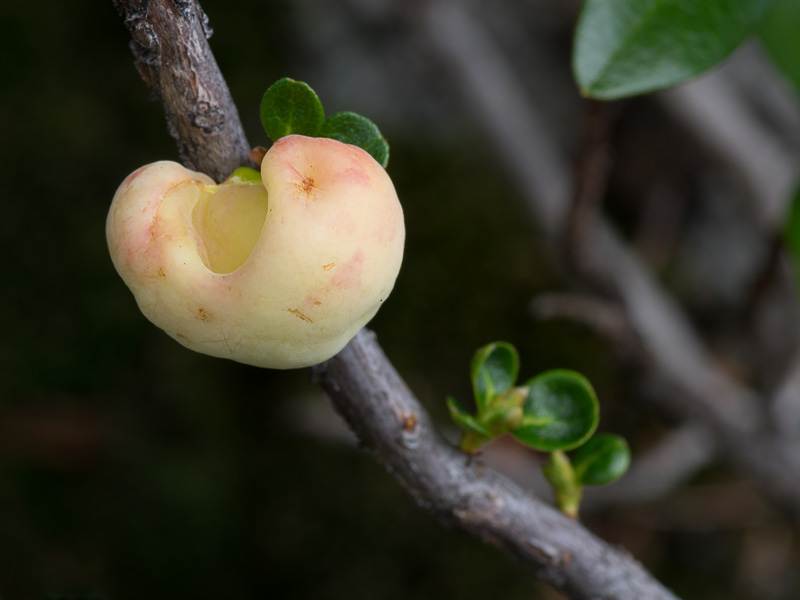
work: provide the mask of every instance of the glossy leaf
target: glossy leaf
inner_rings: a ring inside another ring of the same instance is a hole
[[[388,144],[381,134],[377,126],[367,118],[352,112],[340,112],[326,118],[317,136],[333,139],[362,148],[375,158],[375,160],[385,168],[388,164],[389,154]]]
[[[800,93],[800,3],[796,0],[774,0],[773,5],[759,28],[760,40],[767,50],[774,62],[794,85]]]
[[[483,413],[488,407],[493,397],[508,392],[513,386],[517,378],[519,369],[519,358],[516,350],[512,345],[505,342],[495,342],[480,348],[473,357],[471,364],[471,376],[476,403],[479,413]]]
[[[572,461],[576,479],[580,484],[597,486],[607,484],[619,478],[627,471],[631,459],[629,447],[625,439],[619,436],[611,434],[602,434],[594,437],[578,448],[573,456]]]
[[[520,427],[511,433],[522,442],[536,449],[549,451],[574,449],[588,439],[597,427],[599,416],[599,404],[591,384],[579,373],[563,370],[547,371],[523,384],[529,389],[523,405],[524,416]]]
[[[297,134],[309,136],[316,136],[324,122],[324,111],[321,103],[317,95],[307,84],[288,78],[284,78],[271,85],[263,96],[260,105],[260,115],[263,127],[268,136],[274,141],[291,134]]]
[[[472,415],[470,415],[453,397],[447,397],[446,402],[452,419],[463,429],[467,431],[472,431],[488,438],[493,436],[490,432],[479,424]]]
[[[577,25],[573,51],[573,70],[582,94],[599,99],[613,99],[649,92],[678,84],[707,70],[729,56],[756,27],[769,7],[771,0],[585,0]]]

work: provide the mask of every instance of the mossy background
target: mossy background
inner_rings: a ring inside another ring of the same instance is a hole
[[[104,236],[105,214],[117,185],[135,168],[158,159],[178,159],[159,104],[151,100],[132,63],[128,34],[110,1],[9,2],[0,14],[3,35],[0,156],[6,188],[0,234],[5,263],[0,307],[0,595],[5,600],[95,596],[113,600],[194,598],[259,599],[269,598],[392,599],[556,598],[502,552],[441,526],[420,510],[367,453],[300,421],[324,403],[307,370],[283,372],[260,370],[189,352],[147,322],[110,264]],[[469,400],[468,363],[476,347],[497,339],[509,340],[519,348],[525,377],[553,367],[579,369],[595,384],[603,407],[602,429],[625,434],[637,450],[666,426],[637,400],[605,341],[583,327],[563,321],[536,322],[527,308],[536,293],[564,288],[527,218],[522,202],[443,67],[423,51],[403,68],[418,72],[412,83],[394,66],[421,41],[398,26],[374,30],[331,3],[204,0],[215,33],[210,42],[233,93],[252,145],[267,143],[256,113],[261,94],[270,83],[286,75],[309,82],[330,112],[355,109],[378,123],[391,145],[390,171],[404,206],[408,234],[406,259],[394,293],[371,325],[392,360],[441,426],[448,427],[444,396]],[[743,525],[695,531],[664,525],[655,506],[593,514],[586,523],[612,542],[625,544],[686,599],[751,598],[728,575],[743,553]],[[550,47],[563,69],[541,100],[566,114],[552,126],[575,152],[583,107],[569,80],[570,28],[545,23]]]

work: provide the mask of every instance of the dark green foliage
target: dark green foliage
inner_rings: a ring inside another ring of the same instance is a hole
[[[385,168],[388,164],[389,156],[389,145],[375,124],[367,118],[352,112],[347,111],[334,114],[326,118],[318,134],[319,137],[325,137],[333,139],[362,148],[372,155],[375,160]]]
[[[678,84],[709,69],[730,55],[755,28],[769,7],[771,0],[585,0],[577,26],[573,55],[573,70],[582,93],[590,97],[607,100],[649,92]]]
[[[286,77],[271,85],[263,95],[260,105],[260,115],[262,124],[266,133],[274,142],[283,137],[292,134],[311,136],[317,135],[324,121],[324,113],[322,105],[316,93],[306,84]]]
[[[576,479],[580,484],[598,486],[610,483],[621,477],[628,469],[630,462],[630,453],[627,442],[622,437],[611,434],[600,434],[589,440],[574,453],[572,460]]]
[[[599,404],[590,383],[581,375],[575,372],[563,370],[554,370],[542,374],[523,384],[529,390],[523,405],[523,418],[520,427],[512,431],[513,435],[522,442],[534,448],[547,451],[572,449],[578,446],[591,436],[597,426],[599,418]]]
[[[266,133],[274,142],[283,137],[293,134],[334,139],[341,142],[359,147],[368,152],[382,167],[387,168],[389,157],[389,145],[375,124],[365,117],[349,111],[337,113],[325,118],[323,106],[316,93],[305,83],[286,77],[271,85],[263,95],[260,105],[260,116],[262,125]]]

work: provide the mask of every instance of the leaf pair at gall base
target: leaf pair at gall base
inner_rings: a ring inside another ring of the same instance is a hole
[[[582,444],[594,433],[599,419],[599,404],[590,383],[580,374],[565,370],[554,370],[539,375],[515,387],[519,369],[518,354],[513,346],[504,342],[496,342],[479,349],[474,356],[470,369],[477,414],[471,416],[452,398],[446,399],[452,417],[466,432],[462,444],[462,450],[476,452],[482,444],[507,431],[525,444],[535,449],[546,451],[573,449]]]
[[[284,78],[271,85],[263,96],[260,105],[260,118],[265,131],[273,142],[290,134],[297,134],[312,137],[324,137],[357,146],[368,152],[375,160],[385,168],[388,164],[389,154],[389,146],[376,125],[367,118],[352,112],[341,112],[325,117],[323,106],[316,93],[305,83],[288,78]]]

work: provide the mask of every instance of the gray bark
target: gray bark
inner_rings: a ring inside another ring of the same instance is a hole
[[[181,160],[187,167],[205,173],[220,182],[239,166],[251,165],[248,155],[250,149],[235,105],[207,41],[212,32],[206,15],[195,0],[113,0],[132,37],[131,48],[135,57],[135,64],[142,78],[164,107],[168,130],[177,143]]]

